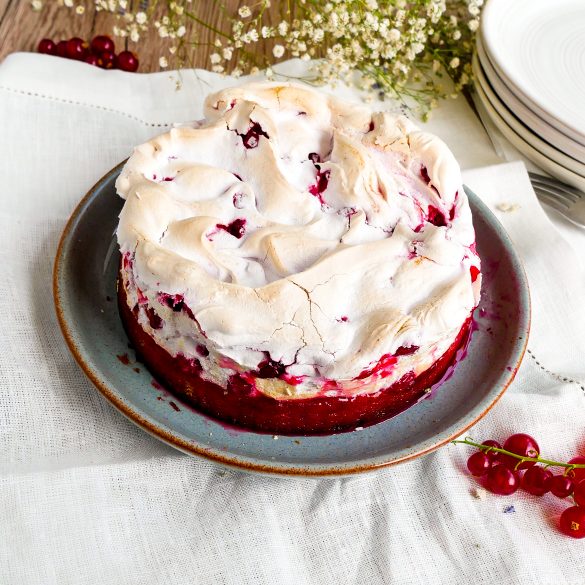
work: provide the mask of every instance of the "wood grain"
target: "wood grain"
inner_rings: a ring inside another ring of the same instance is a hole
[[[77,36],[87,40],[98,34],[110,34],[115,21],[114,15],[94,11],[92,0],[85,2],[86,13],[80,16],[70,9],[59,7],[55,0],[45,0],[42,12],[33,12],[29,0],[0,0],[0,62],[8,54],[15,51],[35,51],[39,41],[43,38],[50,38],[56,41]],[[117,50],[127,48],[137,53],[140,61],[140,72],[160,71],[159,58],[163,55],[168,56],[169,41],[160,38],[155,30],[137,43],[117,39]],[[234,13],[239,5],[245,3],[237,0],[229,0],[222,2],[215,0],[201,0],[193,3],[195,13],[197,17],[215,27],[225,29],[225,16],[220,4],[224,4],[228,13]],[[205,68],[209,68],[209,55],[214,51],[213,47],[202,45],[192,52],[192,61],[189,66]],[[196,35],[200,43],[209,43],[213,34],[203,26],[193,22],[188,36]],[[259,42],[257,49],[264,52],[269,48]],[[275,14],[278,9],[278,2],[273,2],[274,8],[270,8]]]

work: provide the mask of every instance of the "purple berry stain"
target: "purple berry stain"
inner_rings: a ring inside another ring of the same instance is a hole
[[[401,356],[410,355],[416,352],[419,348],[419,346],[413,345],[409,346],[401,346],[394,352],[394,356]]]
[[[260,135],[268,139],[269,137],[267,133],[263,129],[259,123],[253,122],[248,130],[245,135],[239,134],[242,138],[243,144],[245,148],[250,149],[255,149],[259,144]]]
[[[319,199],[321,205],[327,205],[324,199],[321,194],[327,189],[330,176],[330,170],[322,171],[319,164],[321,161],[320,155],[316,153],[311,153],[307,156],[314,165],[317,170],[316,182],[308,187],[308,191]]]
[[[226,225],[224,224],[217,224],[216,228],[226,231],[234,237],[238,239],[242,238],[245,234],[245,230],[246,220],[242,218],[239,218]]]
[[[439,209],[434,206],[429,205],[427,213],[427,218],[428,222],[438,227],[445,227],[447,224],[445,216]]]
[[[160,292],[158,296],[158,299],[161,304],[165,304],[175,312],[179,312],[183,309],[184,301],[184,296],[179,294],[173,295],[168,294]]]
[[[285,374],[286,370],[285,365],[278,361],[273,360],[269,357],[259,363],[256,375],[259,378],[278,378]]]
[[[150,307],[146,309],[146,314],[148,318],[150,325],[152,329],[161,329],[163,325],[163,321],[156,313],[153,308]]]
[[[209,351],[207,347],[205,345],[199,344],[198,346],[197,344],[196,350],[199,355],[203,357],[205,357],[209,356]]]

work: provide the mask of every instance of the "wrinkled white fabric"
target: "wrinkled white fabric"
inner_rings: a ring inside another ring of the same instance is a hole
[[[559,514],[568,504],[549,495],[539,500],[520,492],[508,497],[473,497],[477,483],[464,472],[468,448],[451,444],[424,458],[368,475],[332,480],[279,479],[239,473],[182,454],[150,437],[116,412],[85,379],[64,344],[52,308],[51,271],[58,238],[74,205],[99,177],[129,154],[132,147],[165,130],[169,123],[201,118],[203,96],[231,82],[206,72],[184,72],[181,91],[170,74],[135,75],[94,69],[83,64],[39,55],[15,54],[0,65],[0,127],[2,135],[0,210],[0,315],[0,583],[33,585],[218,584],[319,584],[395,583],[583,585],[585,570],[584,543],[561,536],[555,528]],[[563,459],[585,451],[585,311],[582,304],[585,270],[582,254],[585,236],[556,217],[552,222],[538,205],[521,162],[464,171],[464,180],[493,209],[510,234],[526,265],[533,300],[533,327],[526,357],[515,381],[495,408],[467,434],[477,439],[502,439],[516,430],[535,435],[545,454]],[[486,135],[463,98],[442,104],[428,128],[446,141],[465,170],[498,163]],[[350,98],[353,91],[339,86],[335,92]]]

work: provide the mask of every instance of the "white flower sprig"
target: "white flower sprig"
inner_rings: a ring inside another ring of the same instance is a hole
[[[126,0],[87,0],[85,4],[95,4],[95,8],[117,14],[118,22],[113,31],[115,35],[137,42],[151,29],[169,42],[169,55],[160,55],[159,64],[163,69],[171,63],[180,67],[190,64],[190,57],[203,45],[211,45],[214,49],[210,55],[210,69],[215,72],[237,76],[265,69],[269,77],[276,63],[293,57],[313,62],[314,81],[332,84],[339,79],[356,84],[356,72],[360,74],[357,83],[360,88],[416,106],[425,114],[442,98],[456,95],[473,80],[470,62],[483,0],[289,0],[277,3],[281,13],[274,23],[274,9],[268,13],[271,0],[257,0],[254,4],[242,5],[232,14],[225,13],[224,28],[216,28],[198,18],[194,0],[142,0],[131,4]],[[212,39],[204,43],[189,33],[193,22],[209,30]],[[83,2],[71,0],[53,0],[72,8],[82,6]],[[162,4],[166,8],[160,17]],[[32,3],[37,8],[38,0]]]

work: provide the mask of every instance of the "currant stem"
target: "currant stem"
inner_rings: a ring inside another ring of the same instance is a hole
[[[465,440],[453,440],[452,443],[464,444],[475,447],[486,453],[491,452],[496,452],[505,454],[517,459],[519,459],[519,464],[523,462],[529,462],[542,463],[547,467],[563,467],[567,469],[565,473],[575,469],[585,469],[585,464],[574,464],[555,461],[550,460],[539,457],[530,457],[522,456],[504,449],[480,444],[475,442],[468,438],[463,439]]]

